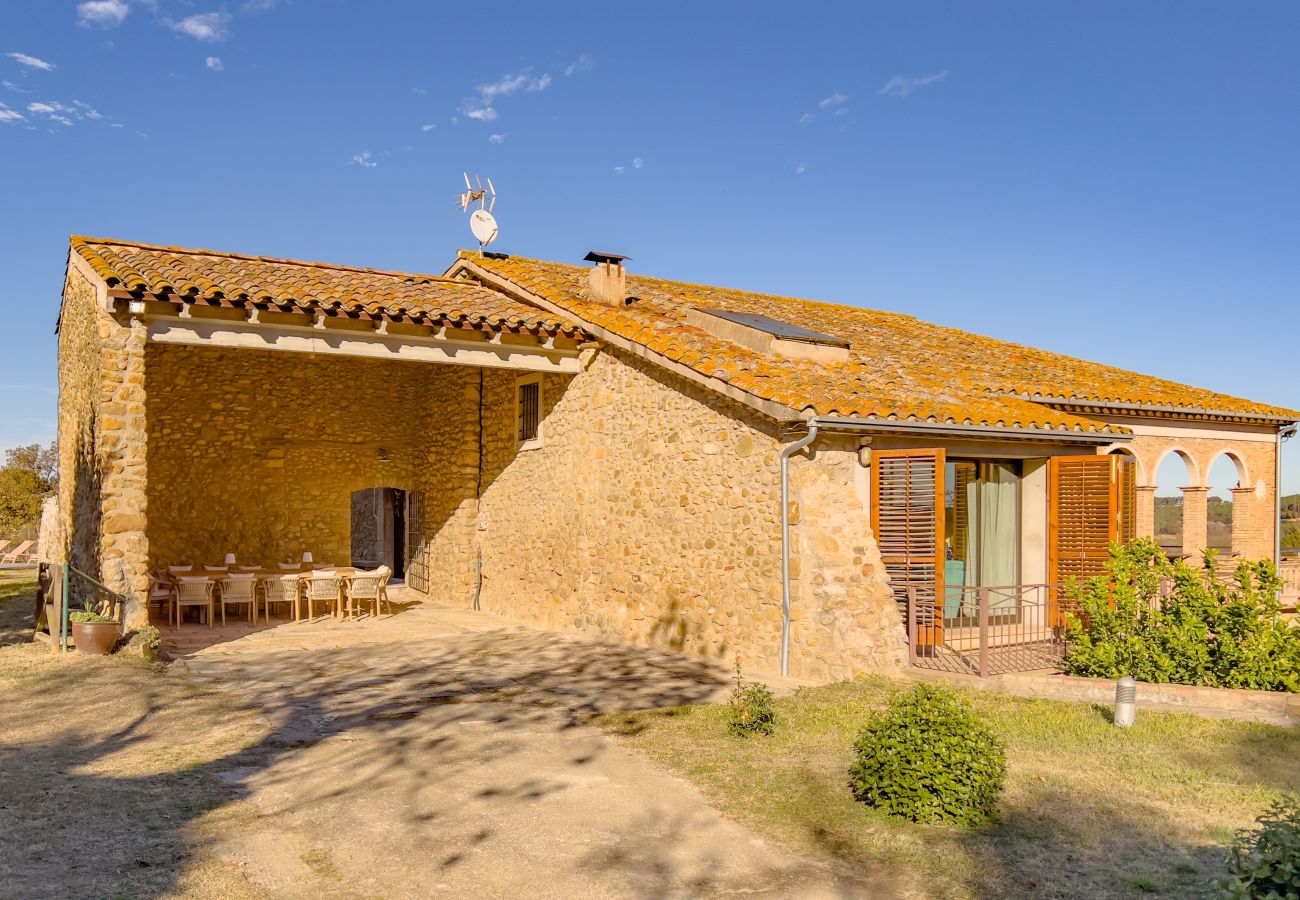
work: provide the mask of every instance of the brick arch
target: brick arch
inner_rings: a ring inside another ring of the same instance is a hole
[[[1153,485],[1158,476],[1159,470],[1170,454],[1175,454],[1183,461],[1188,477],[1188,487],[1200,487],[1204,486],[1202,471],[1195,458],[1191,453],[1177,445],[1169,448],[1159,455],[1150,471]]]
[[[1147,471],[1143,461],[1140,456],[1127,446],[1116,445],[1105,451],[1109,455],[1121,455],[1130,457],[1135,461],[1137,482],[1140,485],[1146,485],[1150,483],[1147,476]]]
[[[1225,456],[1234,463],[1238,475],[1238,486],[1244,488],[1252,487],[1249,470],[1246,463],[1238,453],[1226,448],[1212,448],[1209,452],[1203,468],[1207,485],[1210,472],[1220,456]]]

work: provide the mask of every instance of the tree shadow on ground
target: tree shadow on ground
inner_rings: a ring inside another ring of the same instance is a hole
[[[144,679],[130,712],[86,701],[86,666],[54,666],[39,675],[40,702],[27,715],[50,718],[42,739],[0,745],[0,879],[22,871],[51,874],[43,883],[25,882],[24,896],[162,896],[175,891],[198,859],[260,858],[274,894],[276,884],[341,889],[360,865],[367,891],[401,896],[418,884],[499,896],[535,893],[542,875],[545,895],[673,896],[759,884],[761,894],[808,877],[798,861],[778,860],[760,846],[732,849],[709,816],[665,805],[658,793],[682,788],[656,772],[628,790],[618,782],[628,762],[584,721],[593,714],[696,703],[713,698],[726,680],[707,663],[642,649],[559,636],[502,631],[457,634],[411,644],[371,644],[315,650],[284,650],[186,661],[192,675],[237,691],[247,746],[178,766],[150,729],[157,716],[176,713],[175,682]],[[154,772],[115,774],[113,762],[126,750],[161,754]],[[122,723],[99,735],[79,724],[84,715]],[[46,803],[54,784],[61,802]]]

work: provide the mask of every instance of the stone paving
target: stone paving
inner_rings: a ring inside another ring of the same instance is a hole
[[[726,696],[728,671],[707,661],[533,630],[490,615],[419,603],[394,616],[350,622],[323,620],[253,629],[246,625],[165,629],[165,645],[177,658],[174,670],[237,694],[262,712],[267,730],[219,776],[244,800],[207,849],[275,896],[664,897],[738,893],[788,897],[885,896],[882,885],[845,881],[825,866],[787,854],[714,811],[691,785],[666,774],[583,722],[590,713],[704,702]]]

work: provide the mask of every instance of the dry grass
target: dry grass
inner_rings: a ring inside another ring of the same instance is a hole
[[[802,691],[778,701],[778,730],[768,738],[736,738],[726,734],[727,707],[687,707],[605,718],[603,724],[630,745],[697,784],[715,805],[739,820],[802,851],[832,858],[848,869],[890,875],[913,896],[993,898],[1020,896],[1055,898],[1182,897],[1211,896],[1222,858],[1222,843],[1259,813],[1273,796],[1300,783],[1300,731],[1172,714],[1145,713],[1130,732],[1113,728],[1101,707],[1020,699],[985,693],[968,695],[972,704],[991,720],[1008,745],[1008,779],[999,821],[974,831],[891,820],[853,801],[846,785],[851,743],[863,720],[899,686],[883,679],[861,679]]]
[[[203,855],[208,829],[218,806],[226,817],[239,806],[212,773],[262,732],[257,720],[220,697],[121,656],[102,658],[54,654],[30,640],[35,573],[5,574],[0,579],[0,628],[7,642],[20,635],[23,642],[0,646],[0,886],[0,894],[16,897],[181,897],[242,898],[263,896],[239,872]]]

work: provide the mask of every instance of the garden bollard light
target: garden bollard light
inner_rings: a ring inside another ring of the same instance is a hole
[[[1129,728],[1134,724],[1135,718],[1137,681],[1130,676],[1124,676],[1117,682],[1114,715],[1114,726],[1124,728]]]

